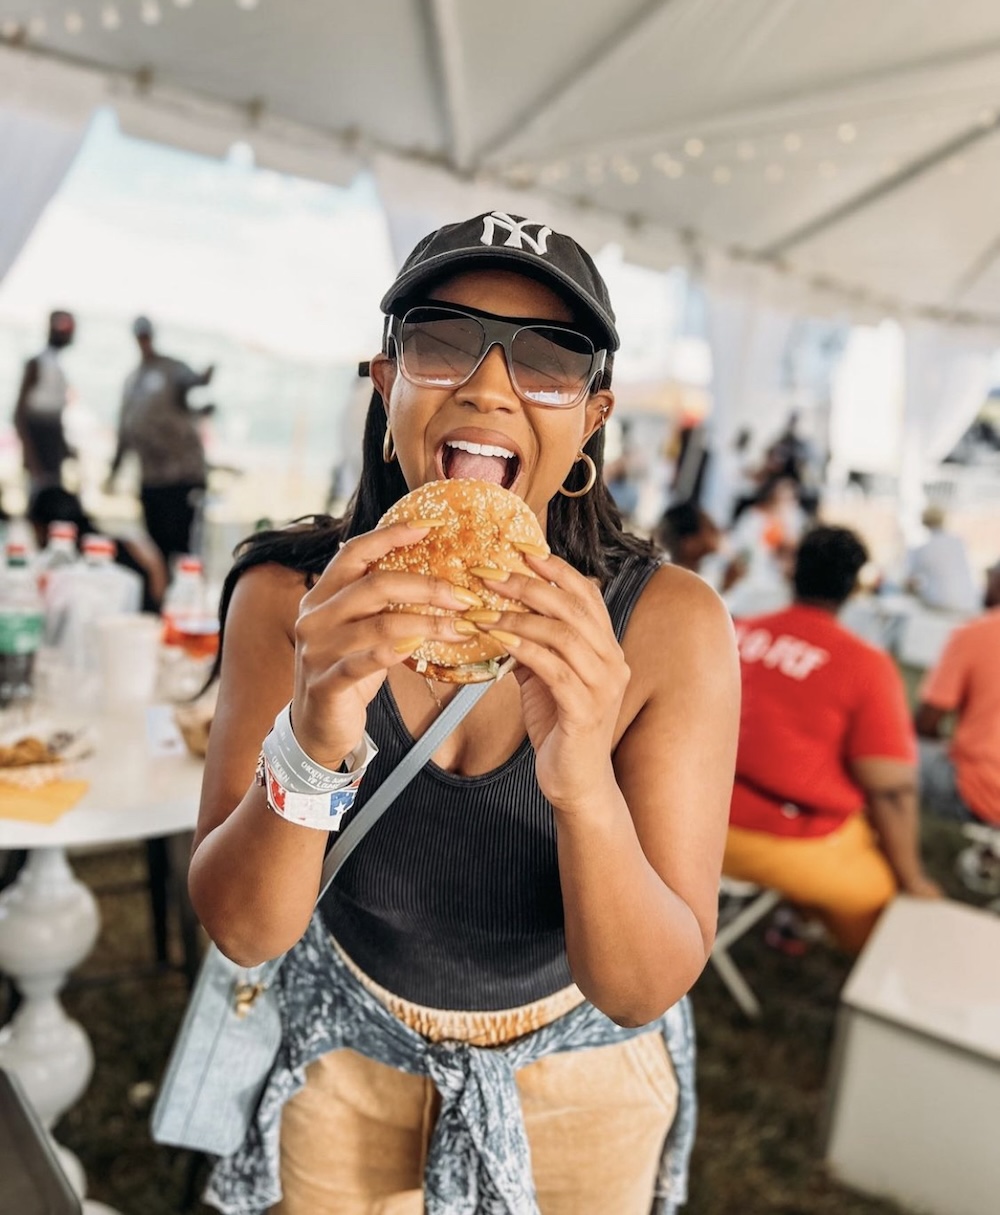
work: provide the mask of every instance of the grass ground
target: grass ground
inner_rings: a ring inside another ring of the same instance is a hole
[[[699,1039],[700,1126],[692,1173],[689,1215],[904,1215],[898,1206],[845,1191],[826,1176],[821,1159],[820,1129],[826,1091],[827,1064],[839,991],[849,971],[850,959],[818,944],[797,960],[773,951],[763,943],[763,924],[737,944],[733,954],[764,1003],[762,1022],[748,1025],[710,967],[693,992]],[[186,1000],[186,985],[178,972],[143,973],[152,955],[146,893],[138,889],[100,894],[103,927],[99,945],[64,995],[67,1009],[90,1033],[98,1063],[88,1092],[57,1126],[57,1137],[80,1156],[90,1183],[90,1194],[127,1215],[204,1215],[208,1210],[193,1198],[203,1167],[191,1155],[154,1146],[148,1136],[149,1105]],[[76,858],[74,865],[81,878],[96,889],[144,877],[144,853],[139,849]],[[970,898],[954,878],[952,865],[961,840],[954,828],[936,823],[926,829],[925,850],[929,869],[955,897]],[[100,978],[118,970],[126,974],[108,983]]]

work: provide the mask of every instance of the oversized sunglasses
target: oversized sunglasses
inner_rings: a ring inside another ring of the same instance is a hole
[[[572,407],[584,398],[596,377],[604,371],[606,350],[597,350],[589,336],[570,328],[541,322],[510,320],[474,309],[453,306],[422,305],[410,308],[400,317],[388,317],[388,332],[395,345],[400,370],[405,379],[418,386],[433,388],[458,388],[469,380],[495,344],[503,348],[512,385],[519,396],[527,402],[557,408]]]

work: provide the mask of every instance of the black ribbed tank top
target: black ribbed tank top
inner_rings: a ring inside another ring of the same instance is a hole
[[[366,836],[343,867],[320,906],[325,923],[343,949],[375,982],[402,998],[433,1008],[486,1011],[515,1007],[541,999],[572,983],[566,953],[553,811],[536,782],[533,750],[526,737],[513,755],[494,771],[471,777],[452,774],[429,762]],[[353,815],[413,744],[386,681],[369,707],[367,728],[380,750],[361,786]],[[605,589],[604,596],[619,642],[640,593],[660,562],[631,556]]]

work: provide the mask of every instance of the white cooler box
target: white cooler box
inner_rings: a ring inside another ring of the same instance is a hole
[[[997,1215],[1000,1210],[1000,917],[951,901],[933,901],[899,897],[884,913],[844,987],[831,1066],[826,1155],[832,1173],[847,1186],[896,1200],[911,1211],[936,1215]]]

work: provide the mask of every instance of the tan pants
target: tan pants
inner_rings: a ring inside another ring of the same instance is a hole
[[[661,1150],[677,1106],[677,1085],[661,1033],[653,1032],[616,1044],[546,1057],[516,1072],[542,1215],[648,1215]],[[307,1068],[307,1086],[284,1107],[281,1134],[281,1178],[284,1196],[271,1215],[420,1215],[423,1209],[422,1176],[429,1141],[440,1104],[432,1081],[402,1072],[349,1050],[328,1053]]]

